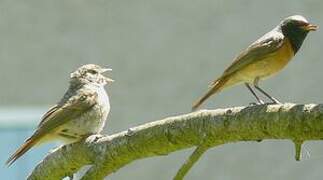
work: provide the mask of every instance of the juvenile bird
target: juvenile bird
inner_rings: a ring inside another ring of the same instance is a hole
[[[238,55],[233,62],[224,72],[221,76],[210,84],[210,88],[206,94],[193,104],[192,110],[196,110],[206,99],[226,88],[239,84],[244,83],[257,100],[258,104],[264,104],[264,101],[259,98],[249,84],[251,84],[261,93],[270,99],[274,103],[280,103],[277,99],[271,96],[258,86],[259,81],[275,74],[285,67],[298,51],[309,31],[314,31],[319,27],[310,23],[302,16],[298,15],[294,15],[284,19],[279,25],[253,43],[245,50]]]
[[[82,66],[70,75],[70,81],[68,90],[58,104],[49,109],[47,113],[42,117],[40,122],[33,135],[27,139],[21,147],[7,160],[6,164],[10,165],[14,162],[31,148],[36,145],[39,145],[45,142],[55,140],[61,140],[66,144],[75,142],[87,137],[87,136],[100,133],[102,130],[110,110],[109,98],[104,88],[107,83],[113,82],[113,80],[102,75],[103,72],[107,71],[111,71],[111,69],[103,68],[97,65],[92,64],[88,64]]]

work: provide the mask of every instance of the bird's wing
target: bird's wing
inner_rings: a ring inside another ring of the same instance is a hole
[[[284,38],[283,34],[279,32],[274,30],[266,34],[262,37],[250,45],[247,49],[242,52],[236,57],[234,61],[224,72],[222,76],[223,77],[227,76],[246,66],[255,61],[261,60],[271,55],[282,46],[284,39]],[[216,83],[216,81],[211,84],[211,85],[215,83]]]
[[[96,103],[97,93],[93,91],[85,90],[79,90],[78,92],[72,95],[65,96],[66,98],[61,102],[57,105],[51,108],[43,117],[37,129],[33,135],[25,141],[23,145],[14,152],[6,162],[6,164],[10,165],[16,161],[20,157],[41,140],[41,138],[55,130],[55,129],[71,120],[76,118],[93,107]]]
[[[88,110],[96,104],[97,94],[96,92],[92,91],[84,91],[83,89],[82,93],[77,93],[62,103],[51,108],[43,117],[34,135],[37,136],[42,136],[73,119],[77,118],[77,117]]]
[[[40,123],[39,122],[38,127],[40,127],[48,117],[52,114],[58,109],[60,108],[60,106],[56,104],[57,105],[55,105],[48,110],[42,117]]]

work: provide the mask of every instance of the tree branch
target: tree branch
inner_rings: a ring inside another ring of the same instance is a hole
[[[88,164],[92,164],[92,166],[85,174],[82,179],[86,180],[91,179],[101,179],[129,163],[135,160],[152,156],[165,155],[172,152],[183,149],[201,145],[201,142],[204,146],[211,147],[220,144],[242,141],[254,141],[264,139],[289,139],[296,143],[296,157],[299,157],[301,144],[305,141],[310,140],[319,140],[323,138],[323,105],[308,104],[306,105],[284,104],[278,105],[263,105],[247,107],[238,107],[225,109],[209,110],[204,110],[180,116],[171,117],[132,128],[127,131],[122,132],[109,136],[92,136],[84,141],[65,146],[50,154],[36,167],[28,178],[29,180],[48,179],[61,179],[74,173],[81,167]]]
[[[182,180],[184,177],[192,167],[200,158],[208,149],[210,147],[204,146],[198,146],[190,156],[189,158],[182,166],[178,171],[173,180]]]

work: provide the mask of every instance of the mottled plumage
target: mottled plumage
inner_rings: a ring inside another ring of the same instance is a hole
[[[275,103],[280,102],[268,94],[258,86],[259,81],[275,74],[285,67],[292,58],[297,53],[309,31],[317,30],[317,26],[311,24],[303,17],[299,15],[295,15],[286,18],[276,27],[253,43],[245,50],[236,57],[234,61],[224,72],[221,76],[210,84],[210,88],[208,92],[196,102],[194,104],[192,108],[194,110],[198,108],[204,101],[214,94],[224,89],[238,84],[245,83],[248,88],[256,98],[259,104],[263,104],[264,103],[256,94],[252,89],[249,84],[253,84],[255,88],[265,95]]]
[[[105,124],[110,109],[109,98],[104,88],[104,86],[109,82],[114,81],[100,74],[111,69],[105,69],[93,64],[89,64],[81,67],[71,74],[70,84],[66,93],[58,104],[52,107],[42,118],[34,134],[8,159],[7,164],[11,164],[20,157],[32,147],[51,140],[61,140],[65,143],[70,143],[75,142],[92,134],[96,134],[101,132]]]

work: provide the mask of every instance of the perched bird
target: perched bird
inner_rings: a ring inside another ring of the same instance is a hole
[[[88,64],[82,66],[70,75],[69,87],[63,98],[58,103],[58,104],[49,109],[42,118],[37,128],[32,136],[26,140],[22,146],[7,160],[6,164],[10,165],[14,162],[31,148],[36,145],[38,145],[48,141],[57,140],[61,140],[66,144],[75,142],[87,137],[90,135],[100,133],[102,130],[110,110],[109,98],[104,88],[107,83],[113,82],[113,80],[102,75],[103,72],[107,71],[111,71],[111,69],[103,68],[97,65],[92,64]]]
[[[284,19],[278,26],[254,42],[237,56],[233,62],[224,72],[221,76],[210,84],[210,88],[206,94],[193,104],[192,110],[196,110],[202,103],[212,95],[219,92],[224,89],[238,84],[245,83],[246,87],[250,90],[257,100],[257,104],[265,104],[256,94],[249,84],[251,84],[260,92],[270,99],[274,103],[280,103],[277,99],[271,96],[259,87],[258,82],[276,73],[286,66],[298,51],[309,31],[314,31],[319,27],[310,23],[302,16],[298,15],[294,15]]]

